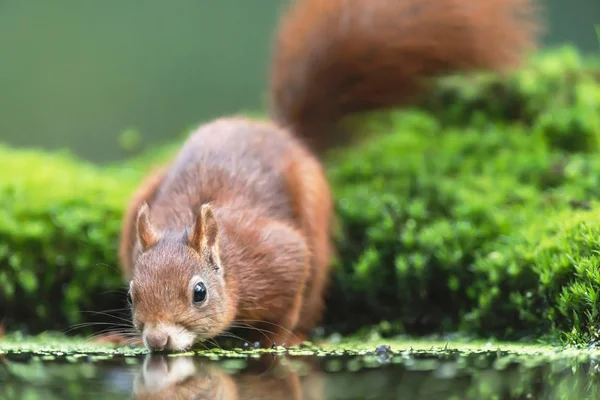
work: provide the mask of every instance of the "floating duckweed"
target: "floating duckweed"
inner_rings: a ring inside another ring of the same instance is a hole
[[[192,356],[196,354],[196,353],[192,351],[187,351],[189,352],[170,353],[166,356],[171,357],[179,357]]]
[[[307,349],[300,350],[290,349],[288,352],[288,354],[295,356],[310,356],[314,354],[316,348],[311,350]]]

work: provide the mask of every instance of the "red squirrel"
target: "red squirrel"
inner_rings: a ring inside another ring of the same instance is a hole
[[[192,133],[169,165],[152,172],[136,191],[125,213],[119,253],[125,278],[129,279],[133,322],[149,351],[180,351],[239,327],[251,327],[263,345],[294,345],[310,337],[310,332],[321,321],[333,247],[330,237],[333,215],[332,196],[319,155],[345,140],[340,120],[352,114],[407,105],[428,88],[426,80],[446,74],[485,70],[499,72],[520,65],[526,53],[534,49],[538,29],[535,6],[526,0],[296,0],[283,14],[277,31],[270,76],[270,122],[257,122],[241,117],[221,118],[202,125]]]

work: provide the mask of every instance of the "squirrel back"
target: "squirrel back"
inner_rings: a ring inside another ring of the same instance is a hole
[[[270,79],[270,106],[272,118],[304,140],[316,151],[324,151],[349,139],[338,125],[342,118],[351,114],[407,105],[427,90],[427,79],[447,74],[486,70],[502,72],[521,63],[527,52],[534,49],[536,36],[540,30],[537,22],[536,7],[528,0],[299,0],[294,2],[281,19],[275,42]]]

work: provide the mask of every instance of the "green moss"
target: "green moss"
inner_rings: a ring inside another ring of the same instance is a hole
[[[450,77],[440,81],[436,91],[424,100],[422,106],[431,112],[446,125],[460,125],[485,126],[492,122],[518,121],[529,125],[534,133],[542,134],[553,145],[569,151],[598,151],[598,115],[597,110],[600,93],[597,88],[597,83],[600,77],[596,59],[583,58],[573,47],[566,46],[562,48],[541,53],[532,58],[531,62],[516,73],[503,77],[487,74],[483,74],[467,77]]]
[[[475,261],[474,270],[482,274],[481,287],[474,289],[480,292],[475,310],[468,317],[469,324],[477,324],[480,330],[485,327],[498,331],[503,325],[506,329],[544,333],[560,333],[570,342],[595,342],[598,337],[598,317],[600,277],[598,249],[600,251],[600,209],[596,206],[590,211],[561,210],[551,215],[542,215],[534,219],[510,237],[498,241],[493,251]]]
[[[46,154],[38,151],[18,150],[0,147],[0,290],[3,295],[0,314],[7,316],[9,326],[22,321],[32,329],[49,328],[63,328],[81,319],[80,311],[93,308],[98,301],[106,306],[114,302],[114,296],[102,293],[109,289],[118,289],[121,284],[115,259],[116,243],[120,228],[120,219],[124,203],[139,177],[127,171],[115,171],[108,173],[63,154]]]
[[[331,357],[336,356],[373,356],[383,352],[391,356],[402,355],[418,356],[420,354],[434,356],[441,356],[451,354],[459,354],[465,356],[473,354],[485,354],[497,352],[520,356],[536,356],[539,361],[546,360],[583,357],[587,359],[600,356],[600,349],[580,349],[570,346],[566,347],[543,344],[528,344],[488,340],[481,340],[425,338],[416,339],[400,336],[385,339],[375,333],[368,336],[327,337],[314,342],[305,342],[297,346],[288,348],[281,347],[273,348],[247,349],[235,345],[205,349],[201,345],[184,353],[169,353],[167,357],[185,357],[193,355],[211,358],[215,356],[221,360],[239,360],[243,358],[251,358],[265,354],[282,354],[301,357],[306,356]],[[102,361],[112,358],[137,357],[149,354],[144,347],[123,346],[95,343],[87,340],[83,337],[70,337],[58,334],[46,334],[34,336],[10,335],[0,341],[0,354],[12,357],[21,355],[20,359],[50,357],[54,360],[77,359],[84,361]]]
[[[559,147],[550,145],[544,136],[530,134],[523,128],[498,123],[487,128],[484,133],[472,127],[441,129],[431,117],[414,113],[397,116],[401,132],[371,142],[359,150],[362,157],[339,155],[329,173],[334,186],[340,220],[339,256],[330,303],[330,320],[341,323],[355,321],[361,324],[400,319],[408,333],[422,333],[443,329],[462,329],[484,335],[491,334],[514,338],[529,334],[539,335],[576,330],[579,338],[595,336],[598,282],[596,253],[600,248],[598,237],[597,178],[600,168],[596,155],[589,153],[572,154]]]
[[[512,338],[562,334],[570,343],[595,339],[598,282],[596,253],[600,248],[597,236],[598,178],[600,172],[597,137],[600,132],[600,97],[599,70],[587,71],[587,65],[568,49],[542,57],[529,67],[507,77],[452,78],[442,84],[442,89],[425,103],[426,112],[412,110],[369,121],[371,131],[386,133],[352,151],[331,156],[329,174],[337,201],[340,228],[337,237],[339,256],[331,294],[328,320],[340,327],[395,320],[395,328],[414,333],[460,329],[467,332]]]
[[[366,125],[375,135],[368,142],[345,152],[332,153],[326,161],[340,219],[336,239],[339,250],[328,298],[327,325],[343,332],[384,321],[382,333],[406,332],[413,334],[460,330],[467,333],[506,338],[539,337],[561,337],[571,343],[596,341],[599,279],[597,270],[600,162],[598,140],[600,129],[600,70],[568,49],[540,57],[518,72],[501,78],[487,75],[448,79],[417,109],[386,114],[387,119],[368,119]],[[121,164],[102,168],[86,164],[65,155],[0,148],[0,284],[4,298],[0,306],[10,328],[63,329],[79,322],[107,320],[81,311],[100,311],[124,307],[116,250],[124,204],[148,168],[169,158],[178,147],[172,145]]]

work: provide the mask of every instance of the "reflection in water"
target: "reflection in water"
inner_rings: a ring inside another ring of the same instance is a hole
[[[236,399],[236,390],[234,381],[229,375],[219,368],[201,363],[194,358],[186,357],[178,357],[168,358],[160,356],[148,357],[143,366],[140,374],[136,379],[134,385],[135,398],[148,400],[155,399]]]
[[[90,356],[17,354],[0,356],[0,399],[54,400],[63,399],[235,399],[281,399],[300,400],[385,399],[425,400],[442,399],[478,399],[482,400],[517,399],[600,399],[600,376],[596,359],[600,354],[577,357],[573,355],[541,354],[518,355],[493,351],[467,353],[451,352],[421,352],[386,354],[385,358],[378,354],[359,356],[277,356],[266,354],[258,359],[232,350],[226,359],[212,360],[213,352],[199,358],[181,355],[110,357],[95,358]]]
[[[235,374],[204,359],[189,357],[168,357],[157,355],[147,357],[134,384],[134,393],[135,399],[143,400],[166,399],[225,399],[230,400],[246,399],[250,400],[267,399],[287,399],[291,400],[316,399],[323,398],[317,395],[319,386],[314,380],[309,380],[310,386],[304,396],[299,373],[289,366],[283,365],[280,359],[267,354],[258,360],[251,360],[244,371]]]

